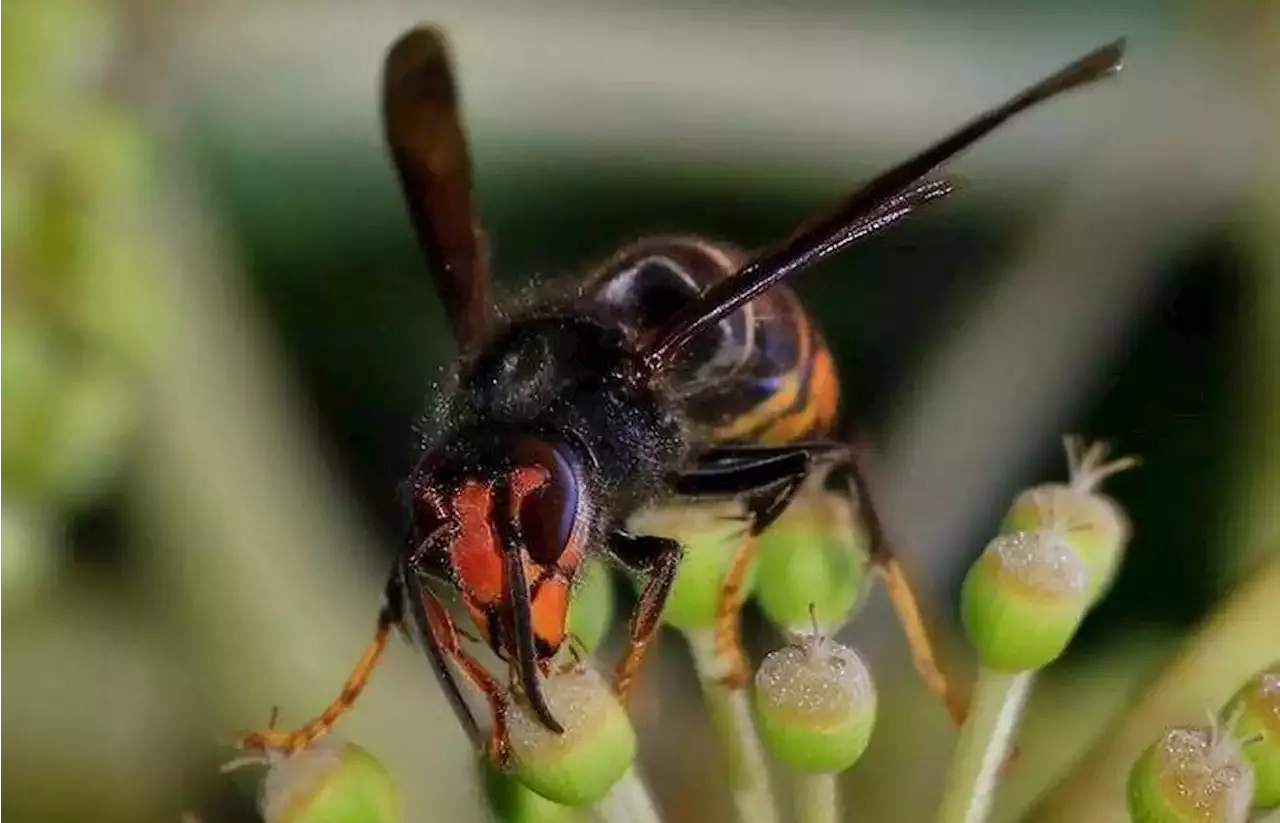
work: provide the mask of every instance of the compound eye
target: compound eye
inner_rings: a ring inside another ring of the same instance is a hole
[[[569,542],[578,516],[579,502],[579,480],[572,463],[561,450],[541,439],[525,438],[517,446],[516,457],[521,467],[515,473],[512,491],[526,551],[535,562],[541,565],[552,565],[560,558]]]

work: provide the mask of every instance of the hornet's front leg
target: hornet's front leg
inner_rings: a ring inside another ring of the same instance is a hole
[[[668,538],[646,535],[634,535],[619,530],[609,537],[609,550],[620,563],[636,571],[647,572],[649,576],[632,619],[628,647],[615,672],[614,691],[620,700],[624,700],[640,670],[646,652],[660,625],[662,610],[671,592],[683,555],[683,548],[679,542]]]
[[[433,655],[437,653],[457,666],[467,680],[481,692],[489,706],[492,720],[486,748],[488,756],[495,767],[504,771],[511,766],[511,757],[508,720],[509,705],[500,684],[462,645],[461,636],[448,610],[435,593],[425,586],[420,586],[420,602],[427,626],[424,639],[432,650]],[[446,674],[442,676],[452,685],[452,678]]]
[[[346,712],[352,708],[367,684],[386,647],[393,627],[399,624],[402,616],[398,604],[387,601],[379,612],[374,635],[338,694],[323,711],[307,723],[292,731],[284,731],[273,728],[242,733],[234,745],[243,750],[291,754],[303,749],[326,734]]]

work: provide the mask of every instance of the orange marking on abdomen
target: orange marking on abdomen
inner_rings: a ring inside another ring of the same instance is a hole
[[[820,341],[816,341],[811,362],[801,367],[811,370],[807,381],[802,381],[806,392],[801,400],[803,405],[779,417],[757,435],[758,442],[767,445],[779,445],[830,434],[838,411],[839,401],[839,386],[832,358]]]
[[[810,386],[810,404],[814,411],[814,423],[809,435],[828,435],[832,433],[838,415],[840,402],[840,389],[838,376],[833,359],[825,346],[819,346],[815,355]]]
[[[747,412],[714,429],[711,436],[713,440],[729,441],[747,437],[783,413],[795,403],[800,387],[799,376],[793,371],[784,377],[778,389],[765,400]]]

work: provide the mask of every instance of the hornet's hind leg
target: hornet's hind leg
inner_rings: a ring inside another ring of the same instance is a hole
[[[702,456],[698,468],[680,477],[676,488],[686,496],[739,495],[745,500],[753,523],[736,555],[723,589],[716,628],[716,651],[732,664],[726,680],[732,685],[745,685],[748,672],[739,637],[744,581],[756,553],[756,537],[784,512],[810,474],[818,469],[848,472],[850,500],[869,535],[871,561],[885,582],[888,593],[912,651],[915,667],[928,688],[944,705],[953,723],[961,726],[967,713],[967,700],[941,670],[914,591],[901,564],[888,541],[865,474],[854,451],[843,443],[819,441],[779,446],[742,445],[716,447]]]
[[[901,563],[886,536],[882,520],[876,507],[866,473],[857,453],[851,450],[843,468],[848,472],[850,493],[860,519],[867,533],[871,560],[885,582],[886,590],[905,634],[912,653],[914,666],[927,687],[943,705],[953,725],[962,727],[968,714],[968,698],[941,668],[914,590]]]
[[[746,445],[718,447],[703,454],[694,469],[679,476],[675,485],[677,493],[694,499],[701,498],[730,497],[741,499],[747,511],[749,525],[731,561],[729,570],[723,583],[715,622],[715,654],[723,671],[722,681],[732,688],[742,688],[750,677],[750,668],[741,644],[740,621],[745,598],[746,579],[757,554],[757,536],[772,524],[789,506],[816,464],[830,461],[844,450],[836,444],[813,443],[792,446],[770,447]]]

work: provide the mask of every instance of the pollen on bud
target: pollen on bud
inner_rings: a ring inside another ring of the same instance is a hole
[[[830,640],[812,636],[767,655],[756,675],[755,707],[762,738],[778,761],[797,771],[809,773],[835,773],[851,767],[867,749],[875,722],[877,699],[873,682],[865,663],[853,649]]]
[[[739,548],[747,537],[747,521],[741,504],[735,500],[673,504],[649,508],[632,517],[628,525],[634,533],[659,535],[679,540],[684,547],[684,555],[672,590],[663,610],[663,622],[683,631],[709,629],[715,625],[723,587]],[[753,563],[744,582],[743,598],[750,594],[755,582],[758,563]],[[643,586],[644,579],[635,580],[637,586]]]
[[[1244,823],[1248,818],[1253,792],[1253,771],[1235,741],[1217,729],[1202,727],[1176,727],[1170,729],[1136,761],[1129,775],[1127,800],[1131,820],[1140,823]]]
[[[1106,443],[1086,445],[1076,438],[1066,438],[1070,480],[1066,483],[1044,484],[1024,491],[1016,497],[1002,524],[1003,532],[1058,530],[1080,557],[1086,568],[1091,601],[1096,604],[1106,592],[1113,581],[1131,534],[1131,524],[1122,507],[1112,498],[1097,491],[1103,479],[1137,465],[1137,458],[1127,457],[1110,460]]]
[[[262,785],[259,802],[260,810],[266,823],[399,823],[402,819],[401,803],[393,780],[381,762],[361,746],[328,737],[294,754],[274,759]]]
[[[605,561],[596,556],[591,556],[584,561],[569,604],[567,622],[569,632],[576,638],[584,650],[589,653],[596,650],[606,635],[613,621],[615,608],[613,584],[608,566]]]
[[[1229,730],[1254,769],[1254,806],[1260,808],[1268,808],[1280,805],[1280,661],[1251,679],[1231,701],[1224,713]]]
[[[870,579],[868,572],[868,553],[864,534],[857,524],[848,498],[831,492],[803,493],[758,539],[760,554],[756,597],[761,607],[774,623],[785,630],[794,630],[815,620],[823,627],[837,626],[845,622],[865,591]]]
[[[1060,655],[1074,635],[1090,604],[1086,569],[1074,549],[1050,531],[1004,533],[991,541],[967,574],[961,590],[961,618],[983,666],[997,671],[1014,672],[1043,668]]]
[[[637,745],[633,728],[625,711],[596,672],[584,667],[550,675],[542,682],[543,693],[554,716],[564,726],[564,734],[558,734],[545,727],[520,696],[514,696],[509,716],[511,749],[515,762],[515,775],[524,785],[551,801],[568,806],[584,806],[601,800],[631,766],[635,758]]]

